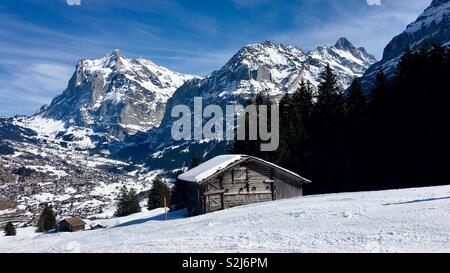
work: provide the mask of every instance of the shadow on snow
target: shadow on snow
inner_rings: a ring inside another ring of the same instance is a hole
[[[165,214],[162,214],[158,215],[146,218],[132,220],[118,225],[113,228],[132,226],[137,225],[152,221],[166,221],[166,217]],[[187,212],[186,210],[181,210],[179,211],[169,212],[167,217],[168,221],[173,220],[179,219],[186,218]]]
[[[446,200],[450,200],[450,195],[449,197],[431,198],[425,199],[421,199],[409,201],[395,203],[391,203],[383,204],[383,206],[398,205],[412,204],[417,203],[428,202],[435,201]]]

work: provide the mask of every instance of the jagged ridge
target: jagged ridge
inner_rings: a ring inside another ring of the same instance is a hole
[[[167,104],[167,111],[159,129],[152,130],[144,144],[138,144],[138,149],[128,147],[119,154],[125,158],[132,157],[141,159],[150,154],[146,159],[148,165],[152,168],[178,168],[191,159],[193,153],[210,157],[222,153],[226,148],[226,142],[205,141],[199,142],[176,142],[172,140],[170,128],[173,121],[170,109],[179,104],[187,105],[193,109],[193,97],[202,97],[204,105],[216,104],[221,105],[232,104],[236,102],[242,102],[248,98],[253,97],[258,93],[266,93],[276,100],[287,93],[296,91],[300,81],[305,80],[317,86],[319,82],[320,74],[328,63],[337,75],[339,84],[342,90],[348,87],[352,80],[357,77],[361,77],[367,68],[376,61],[374,57],[366,52],[363,48],[355,48],[346,38],[340,38],[334,46],[322,46],[307,53],[293,46],[287,46],[266,41],[260,44],[252,44],[244,47],[240,50],[219,70],[214,72],[204,79],[189,81],[177,90]]]

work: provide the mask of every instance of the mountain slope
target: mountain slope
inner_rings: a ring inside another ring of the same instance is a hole
[[[0,252],[199,252],[374,252],[447,252],[450,248],[450,213],[448,209],[450,205],[450,186],[374,192],[347,193],[311,196],[250,205],[186,219],[179,219],[183,212],[176,212],[169,215],[169,221],[164,221],[163,209],[133,215],[125,219],[118,218],[105,221],[108,228],[102,230],[42,235],[37,235],[28,229],[18,229],[18,237],[0,236]]]
[[[328,63],[337,75],[338,83],[342,89],[347,88],[353,79],[362,76],[366,69],[376,61],[374,57],[369,54],[362,48],[355,48],[346,38],[340,38],[334,46],[323,46],[306,53],[295,47],[267,42],[249,45],[240,50],[219,70],[214,72],[204,79],[197,79],[189,81],[178,89],[167,103],[167,111],[159,128],[151,131],[147,140],[142,144],[128,146],[118,154],[123,158],[145,159],[150,168],[178,169],[190,161],[193,154],[209,158],[222,153],[227,149],[227,142],[208,140],[198,142],[192,141],[173,141],[171,135],[171,126],[175,119],[171,117],[171,109],[175,106],[181,104],[189,106],[193,110],[193,97],[202,97],[204,106],[213,104],[223,106],[237,102],[242,103],[247,99],[255,97],[259,93],[267,94],[276,100],[281,98],[284,94],[294,92],[302,80],[308,81],[314,86],[318,85],[321,73]]]
[[[70,125],[76,125],[91,128],[98,132],[106,132],[122,140],[126,134],[134,134],[138,132],[144,132],[151,128],[158,126],[164,114],[166,101],[172,96],[174,91],[186,81],[194,77],[173,72],[166,68],[157,65],[145,59],[138,59],[132,60],[126,58],[117,50],[100,59],[88,60],[81,60],[77,65],[76,70],[63,94],[55,98],[49,107],[44,107],[41,116],[63,121]]]
[[[403,53],[409,48],[414,51],[419,49],[425,45],[431,45],[437,42],[446,45],[450,45],[450,0],[433,0],[430,6],[420,15],[416,21],[408,25],[405,31],[392,39],[392,40],[386,47],[384,51],[382,60],[368,69],[363,78],[362,82],[367,92],[371,87],[376,74],[382,68],[390,78],[396,72],[396,67]]]

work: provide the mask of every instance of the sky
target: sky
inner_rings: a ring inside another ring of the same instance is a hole
[[[432,0],[219,0],[13,0],[0,0],[0,116],[27,115],[35,113],[41,105],[49,104],[52,98],[64,91],[79,59],[87,58],[99,58],[118,48],[129,58],[143,57],[178,72],[204,76],[221,67],[243,46],[268,40],[273,42],[293,45],[307,51],[321,45],[332,45],[341,37],[346,37],[356,46],[363,46],[380,60],[385,44],[405,29],[407,25],[416,19]]]

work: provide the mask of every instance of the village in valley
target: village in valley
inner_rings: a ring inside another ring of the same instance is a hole
[[[138,171],[127,171],[128,163],[109,159],[100,155],[91,155],[88,151],[81,149],[74,149],[69,151],[54,142],[40,139],[33,135],[24,135],[34,140],[27,143],[16,141],[1,142],[0,160],[1,164],[0,171],[0,207],[0,225],[2,226],[11,221],[19,227],[35,226],[43,209],[47,206],[52,206],[57,214],[63,216],[74,215],[86,219],[92,217],[111,217],[105,212],[115,209],[115,201],[121,188],[125,185],[143,192],[151,188],[151,177],[157,174],[139,177],[135,176]]]

